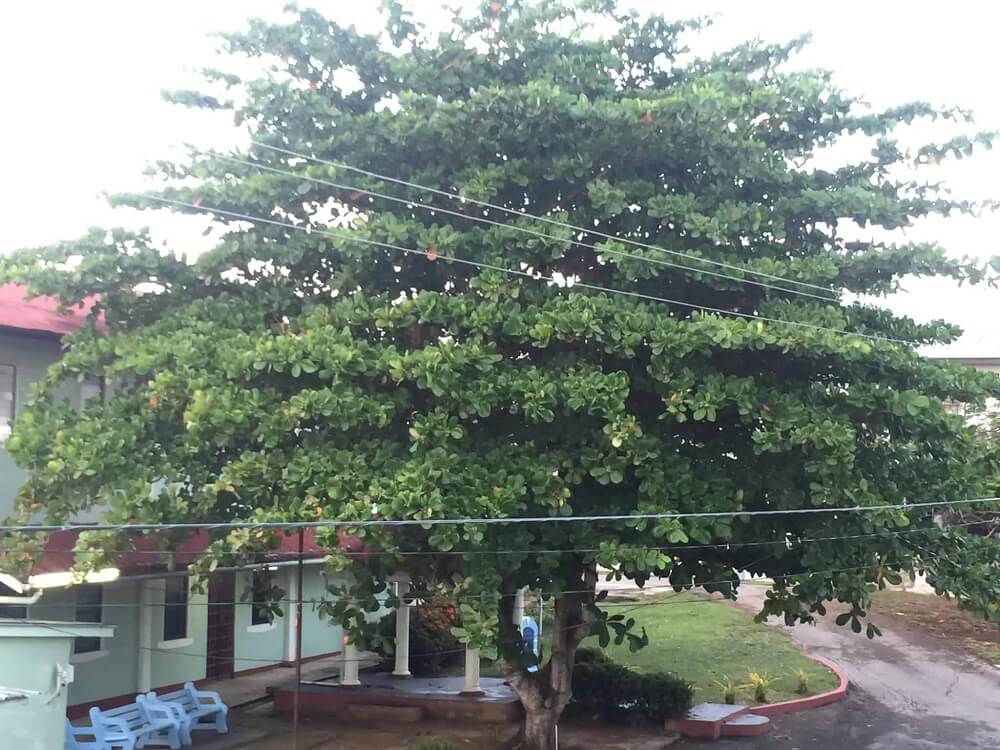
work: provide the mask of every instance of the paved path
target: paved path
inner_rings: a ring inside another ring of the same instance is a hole
[[[771,734],[752,740],[732,740],[719,743],[720,750],[843,750],[997,750],[1000,746],[1000,670],[965,654],[950,643],[888,623],[880,623],[884,636],[873,641],[834,624],[834,612],[814,626],[786,627],[772,620],[772,625],[800,642],[807,652],[828,657],[846,669],[852,686],[848,700],[809,712],[776,718]],[[740,606],[756,612],[766,590],[764,586],[749,585],[740,588]],[[697,747],[692,743],[680,743],[675,748]]]

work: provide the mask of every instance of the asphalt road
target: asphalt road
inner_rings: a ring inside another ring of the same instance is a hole
[[[771,624],[800,642],[807,652],[827,657],[845,668],[851,683],[848,699],[830,706],[774,719],[771,732],[759,738],[721,741],[714,746],[726,750],[1000,750],[1000,669],[969,656],[950,642],[890,622],[880,623],[884,636],[873,641],[834,624],[832,614],[813,626],[786,627],[776,623]],[[739,606],[756,612],[766,589],[762,586],[742,586]],[[672,746],[677,750],[706,746],[702,743],[682,742]]]

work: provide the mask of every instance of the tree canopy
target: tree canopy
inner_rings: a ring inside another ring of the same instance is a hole
[[[897,233],[918,218],[973,210],[933,179],[933,164],[992,143],[973,131],[969,114],[917,102],[877,112],[832,83],[829,73],[788,64],[805,39],[778,46],[753,41],[712,57],[694,58],[683,43],[704,24],[620,12],[610,2],[537,3],[487,2],[439,34],[425,30],[396,2],[387,2],[385,32],[370,36],[304,9],[283,25],[260,21],[224,38],[224,52],[260,68],[255,78],[206,69],[204,91],[170,93],[178,104],[229,111],[254,140],[230,154],[201,151],[151,169],[163,185],[154,196],[116,195],[119,204],[213,214],[224,230],[216,247],[190,264],[156,247],[145,233],[105,232],[3,261],[2,275],[71,303],[98,293],[108,332],[80,330],[18,421],[7,447],[30,473],[18,500],[20,517],[64,521],[80,510],[99,506],[108,522],[484,518],[740,511],[747,515],[653,520],[349,529],[368,553],[343,555],[344,531],[321,530],[333,568],[352,574],[326,611],[362,642],[372,636],[364,621],[391,574],[406,569],[419,590],[442,588],[467,605],[465,639],[498,648],[529,713],[528,745],[543,748],[566,701],[575,646],[591,631],[642,645],[643,635],[601,607],[593,591],[599,566],[642,584],[653,576],[734,596],[740,569],[776,577],[764,613],[809,622],[833,599],[852,605],[846,623],[861,631],[873,590],[917,568],[980,613],[998,620],[995,542],[937,528],[928,508],[840,514],[750,515],[757,511],[962,500],[992,492],[977,433],[945,404],[980,405],[1000,392],[996,376],[920,357],[915,346],[953,341],[960,330],[943,322],[922,325],[856,299],[895,293],[903,276],[944,276],[970,283],[993,281],[990,269]],[[522,586],[540,590],[557,604],[552,660],[530,674],[513,655],[512,596]],[[52,396],[59,381],[100,374],[113,386],[107,404],[75,411]],[[198,570],[273,545],[272,534],[246,529],[220,535]],[[971,134],[910,150],[897,142],[896,131],[919,119],[955,121]],[[80,545],[117,554],[135,535],[83,534]],[[838,147],[847,136],[867,141],[871,152],[852,161]],[[20,564],[31,540],[7,537],[8,563]]]

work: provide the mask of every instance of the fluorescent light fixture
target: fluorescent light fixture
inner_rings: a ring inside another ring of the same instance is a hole
[[[267,568],[268,571],[277,571],[280,567],[276,565],[268,565]]]
[[[23,594],[25,589],[24,584],[12,575],[4,573],[0,573],[0,584],[5,586],[17,594]]]
[[[62,571],[29,576],[28,583],[30,587],[38,589],[64,587],[82,583],[105,583],[117,580],[120,575],[120,570],[116,568],[106,568],[85,573],[70,571]]]

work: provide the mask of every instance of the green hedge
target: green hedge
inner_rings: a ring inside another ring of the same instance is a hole
[[[646,721],[656,723],[685,715],[692,705],[693,689],[690,683],[672,674],[664,672],[650,673],[635,672],[621,665],[611,662],[604,653],[593,649],[580,649],[572,680],[573,702],[580,713],[599,717],[605,721],[624,722]]]

